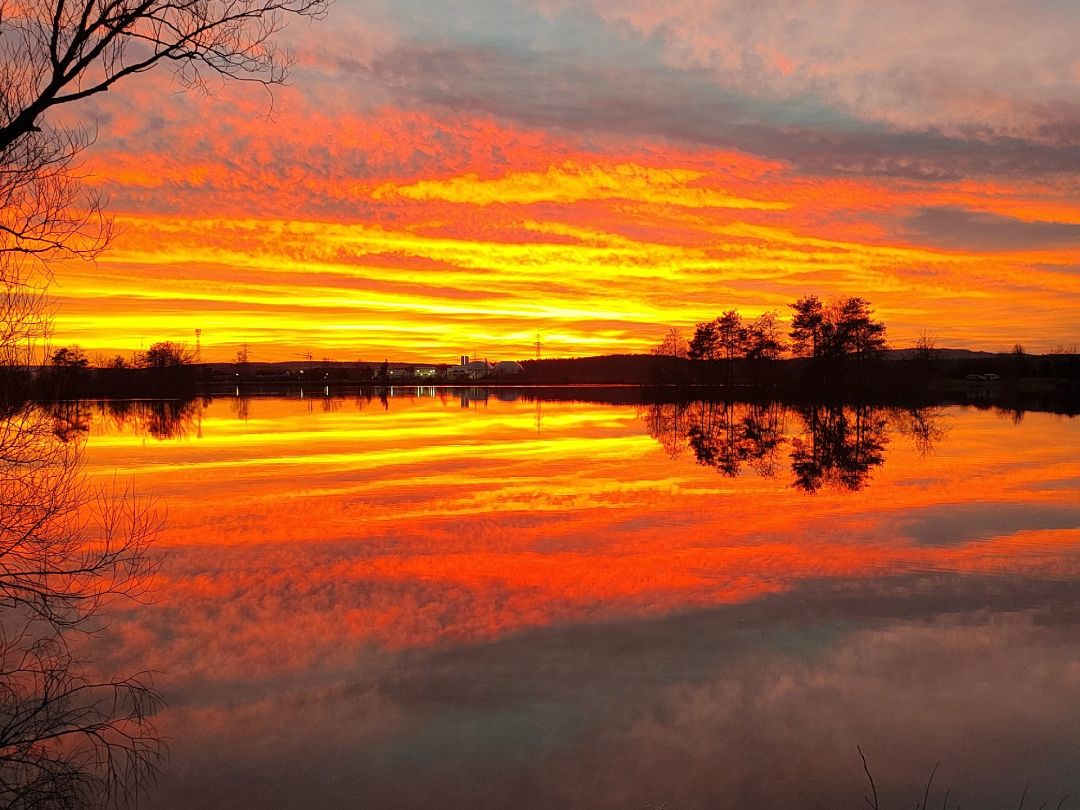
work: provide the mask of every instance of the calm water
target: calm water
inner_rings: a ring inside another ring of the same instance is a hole
[[[376,400],[221,399],[175,412],[127,406],[89,416],[88,465],[93,475],[131,477],[169,511],[155,604],[117,612],[105,652],[110,666],[158,669],[170,706],[161,723],[173,752],[151,807],[593,808],[861,807],[866,786],[856,744],[867,754],[885,806],[914,807],[936,762],[936,782],[964,807],[1015,807],[1027,782],[1030,806],[1080,792],[1080,420],[1029,412],[1021,418],[975,409],[833,411],[695,404],[688,407],[513,401],[444,395]]]

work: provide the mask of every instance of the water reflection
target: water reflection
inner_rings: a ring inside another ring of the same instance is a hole
[[[935,446],[946,439],[949,433],[945,417],[945,408],[937,405],[918,408],[898,409],[892,413],[892,422],[898,434],[911,440],[919,455],[923,458],[934,452]]]
[[[883,410],[871,406],[813,405],[799,411],[806,428],[804,436],[794,438],[791,456],[795,487],[807,492],[816,492],[827,484],[841,490],[854,491],[862,488],[868,480],[872,469],[884,463],[887,439],[887,421]]]
[[[699,402],[648,406],[644,418],[650,426],[650,433],[661,442],[670,457],[678,457],[684,444],[689,446],[699,464],[712,467],[727,477],[737,477],[743,466],[748,465],[761,476],[774,476],[778,473],[780,449],[785,440],[786,409],[777,403],[737,403],[729,401],[697,401]],[[653,433],[655,427],[661,433]]]
[[[105,422],[106,430],[120,431],[129,430],[161,441],[186,438],[199,433],[201,416],[205,405],[203,400],[110,400],[97,402],[97,415]]]
[[[51,420],[53,434],[62,442],[81,441],[96,424],[98,433],[129,432],[161,441],[187,438],[201,435],[201,415],[209,400],[189,399],[185,400],[112,400],[90,401],[80,400],[49,402],[35,406],[35,410]],[[249,400],[239,398],[230,401],[231,405],[241,418]]]
[[[900,409],[865,404],[815,403],[792,407],[776,402],[736,402],[728,400],[649,404],[639,410],[649,433],[662,446],[669,458],[676,459],[689,448],[698,464],[714,468],[720,474],[734,479],[747,467],[761,477],[776,478],[782,474],[786,454],[792,487],[813,494],[825,487],[852,492],[860,490],[870,481],[873,471],[885,462],[890,429],[911,439],[921,455],[928,455],[947,435],[941,407]],[[792,422],[798,425],[795,433],[787,433]]]
[[[521,395],[516,401],[445,391],[419,396],[385,390],[323,407],[312,400],[208,401],[201,410],[202,433],[164,442],[97,420],[88,433],[90,464],[101,475],[129,474],[166,499],[170,517],[158,604],[114,613],[116,667],[148,660],[165,672],[172,708],[164,720],[175,751],[155,806],[578,808],[855,807],[865,792],[855,744],[867,751],[890,807],[918,801],[932,763],[963,806],[1015,807],[1026,780],[1035,806],[1078,791],[1080,733],[1068,708],[1080,705],[1080,500],[1080,422],[1034,412],[1018,424],[994,411],[950,407],[932,411],[720,402],[654,406]],[[794,484],[793,455],[800,446],[819,486],[812,497]]]
[[[149,547],[160,528],[154,510],[128,492],[88,486],[82,471],[82,446],[89,429],[89,410],[78,402],[45,407],[28,404],[9,405],[0,410],[0,805],[13,808],[105,806],[135,797],[158,769],[164,750],[152,720],[162,701],[143,665],[131,676],[117,676],[96,666],[102,609],[116,597],[142,597],[156,566]]]

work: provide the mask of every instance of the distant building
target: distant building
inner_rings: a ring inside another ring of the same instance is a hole
[[[469,379],[476,380],[482,379],[493,373],[494,365],[489,363],[485,360],[473,360],[466,365],[467,374]]]
[[[419,379],[434,379],[437,374],[437,368],[434,366],[416,366],[413,371],[415,377]]]
[[[499,362],[494,365],[493,370],[494,375],[498,377],[510,377],[519,375],[523,373],[523,367],[517,362],[504,360]]]

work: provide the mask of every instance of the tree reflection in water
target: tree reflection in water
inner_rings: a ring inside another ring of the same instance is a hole
[[[684,402],[674,403],[654,403],[639,408],[639,417],[643,421],[650,436],[660,444],[669,458],[678,459],[685,448],[690,422],[690,403]]]
[[[199,399],[183,400],[109,400],[97,402],[97,416],[108,425],[111,430],[118,432],[129,430],[138,435],[147,435],[161,441],[188,437],[193,432],[198,432],[205,403]]]
[[[804,436],[792,438],[791,467],[794,478],[793,487],[808,492],[816,492],[824,486],[845,491],[857,491],[867,483],[872,470],[884,462],[888,422],[884,409],[866,405],[815,405],[798,410],[806,427]]]
[[[866,404],[810,404],[793,408],[777,402],[736,402],[728,400],[649,404],[638,412],[648,431],[670,458],[677,458],[689,448],[698,464],[711,467],[726,477],[738,477],[746,467],[761,477],[776,478],[784,472],[784,445],[789,445],[791,485],[810,494],[825,488],[856,492],[867,484],[874,469],[884,463],[890,428],[910,440],[923,457],[946,435],[940,408],[889,408]],[[802,428],[791,434],[787,433],[794,415]]]
[[[778,404],[741,403],[725,402],[695,402],[691,409],[695,416],[688,430],[688,442],[699,464],[715,467],[724,476],[737,477],[744,465],[748,465],[761,476],[775,476],[779,465],[779,450],[784,440],[785,416],[783,407]]]
[[[33,808],[101,806],[122,803],[136,794],[161,763],[164,748],[151,722],[162,701],[146,672],[122,678],[99,672],[84,657],[89,651],[88,640],[101,628],[100,611],[114,597],[140,598],[155,571],[150,546],[160,526],[153,508],[130,493],[97,489],[89,484],[81,468],[81,454],[88,423],[86,407],[13,405],[0,412],[0,804],[6,807]]]
[[[935,445],[947,438],[948,431],[944,424],[944,407],[925,407],[899,410],[894,415],[893,423],[898,434],[911,440],[921,459],[933,454]]]

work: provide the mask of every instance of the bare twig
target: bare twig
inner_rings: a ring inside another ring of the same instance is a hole
[[[875,784],[865,756],[861,750],[861,747],[857,746],[857,750],[862,760],[864,771],[868,779],[871,789],[873,797],[873,801],[864,795],[864,799],[870,807],[875,810],[879,810],[878,797]]]
[[[927,782],[924,794],[924,798],[922,804],[918,807],[922,810],[928,810],[928,799],[930,791],[935,775],[940,763],[936,763],[933,768]]]

